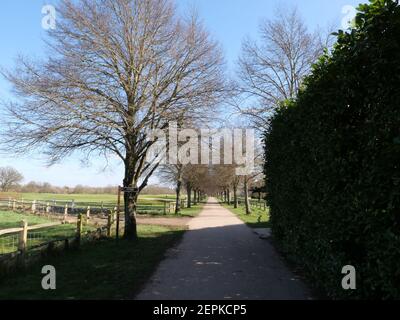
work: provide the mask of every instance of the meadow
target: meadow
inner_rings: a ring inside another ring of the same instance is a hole
[[[103,203],[104,207],[111,207],[116,206],[118,198],[116,194],[65,194],[43,193],[19,193],[17,196],[18,199],[30,201],[36,200],[39,201],[47,201],[51,202],[55,201],[60,202],[68,202],[75,201],[76,206],[80,206],[84,207],[89,206],[99,206]],[[175,197],[174,195],[140,195],[139,198],[139,204],[146,205],[159,204],[164,201],[174,201]],[[121,203],[123,203],[123,198],[121,195]],[[1,193],[0,194],[0,198],[2,198]]]

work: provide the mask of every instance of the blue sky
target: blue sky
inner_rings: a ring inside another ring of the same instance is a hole
[[[240,53],[241,43],[244,37],[249,36],[253,38],[257,38],[257,29],[261,19],[266,18],[273,18],[276,6],[296,6],[311,29],[323,28],[332,24],[340,28],[341,22],[345,15],[342,12],[342,8],[347,5],[355,6],[368,1],[349,0],[191,0],[177,0],[179,8],[183,10],[188,7],[195,5],[206,26],[223,47],[230,72],[234,72],[236,59]],[[0,64],[1,68],[12,68],[16,55],[21,54],[34,57],[40,57],[46,54],[43,42],[46,34],[41,25],[42,15],[41,10],[44,5],[57,3],[57,0],[2,0],[0,14],[0,37],[1,41]],[[104,163],[99,160],[94,160],[91,167],[83,166],[76,157],[65,160],[62,164],[47,168],[39,155],[21,157],[0,158],[0,166],[11,165],[24,174],[25,182],[34,181],[50,182],[55,185],[64,185],[73,186],[77,184],[100,186],[111,184],[118,184],[122,181],[123,168],[115,162],[104,171]],[[0,77],[0,99],[7,99],[11,98],[10,86]],[[0,116],[2,111],[0,106]]]

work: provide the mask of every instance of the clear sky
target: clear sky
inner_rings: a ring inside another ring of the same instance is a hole
[[[177,0],[180,10],[194,5],[198,10],[205,24],[216,39],[220,41],[224,49],[229,71],[233,74],[235,67],[235,63],[240,52],[241,43],[244,37],[249,36],[253,38],[257,38],[257,28],[261,19],[273,17],[276,6],[296,6],[311,29],[323,28],[329,25],[334,25],[339,29],[345,14],[341,12],[345,5],[355,6],[364,1],[356,0]],[[47,33],[41,27],[42,14],[41,10],[44,5],[57,3],[57,0],[2,0],[0,10],[0,67],[5,68],[12,68],[16,55],[21,54],[36,57],[40,57],[46,54],[43,39]],[[48,168],[44,165],[44,161],[40,159],[40,154],[33,157],[18,157],[0,158],[0,166],[12,165],[23,174],[26,182],[33,181],[49,182],[55,185],[64,185],[73,186],[77,184],[100,186],[111,184],[118,184],[122,181],[123,167],[114,162],[104,171],[104,162],[95,159],[91,167],[82,166],[77,158],[70,158],[55,166]],[[0,77],[0,99],[7,99],[11,97],[10,86]],[[0,106],[0,117],[2,112]]]

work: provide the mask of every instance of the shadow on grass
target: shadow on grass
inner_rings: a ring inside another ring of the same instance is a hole
[[[135,294],[148,279],[163,258],[166,251],[180,240],[185,231],[183,229],[152,226],[139,226],[140,239],[136,242],[121,240],[117,243],[113,240],[105,240],[82,246],[80,250],[66,252],[59,256],[46,258],[23,273],[16,274],[6,279],[0,279],[0,300],[33,299],[41,299],[45,300],[58,299],[77,299],[81,300],[90,299],[123,299],[132,298]],[[44,265],[53,265],[57,272],[57,289],[48,291],[42,290],[41,283],[43,276],[40,271]]]

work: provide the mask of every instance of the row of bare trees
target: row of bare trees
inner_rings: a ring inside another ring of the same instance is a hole
[[[175,165],[164,165],[160,167],[159,175],[162,180],[174,186],[176,197],[176,201],[175,214],[181,214],[181,202],[182,194],[185,193],[187,197],[187,207],[191,208],[192,204],[197,204],[207,192],[209,187],[212,183],[208,173],[209,169],[208,166],[196,165],[188,165],[179,164]]]
[[[236,167],[231,165],[225,165],[223,166],[216,166],[214,169],[214,173],[217,184],[217,188],[216,193],[222,195],[225,201],[230,204],[233,204],[234,208],[238,208],[238,202],[239,195],[244,196],[245,212],[247,215],[252,213],[250,202],[251,195],[250,194],[250,190],[255,187],[261,187],[264,183],[264,177],[261,170],[256,167],[254,171],[250,174],[244,176],[240,176],[236,174]]]
[[[278,105],[280,100],[293,97],[310,67],[322,50],[321,42],[310,34],[296,11],[283,15],[273,22],[266,22],[261,29],[263,45],[248,41],[244,42],[239,74],[240,81],[233,90],[226,80],[224,60],[220,46],[211,36],[195,13],[179,14],[173,0],[60,0],[57,9],[57,28],[50,31],[47,43],[50,54],[44,61],[32,61],[28,58],[20,58],[15,70],[1,72],[11,84],[19,99],[5,105],[7,115],[1,118],[7,123],[1,124],[4,150],[25,153],[30,150],[37,150],[46,155],[51,165],[77,152],[82,158],[99,157],[120,159],[124,166],[125,239],[137,239],[136,218],[138,196],[147,187],[150,177],[160,168],[160,154],[148,157],[154,142],[150,131],[157,129],[165,129],[171,121],[184,125],[192,124],[206,117],[215,117],[214,107],[220,103],[229,100],[258,127],[269,111]],[[236,192],[242,183],[247,200],[249,185],[254,177],[232,177],[222,182],[223,168],[177,165],[163,169],[165,180],[176,181],[177,211],[180,210],[180,195],[184,187],[190,196],[193,190],[197,201],[198,193],[231,187]],[[256,105],[243,102],[249,97],[258,98]]]

